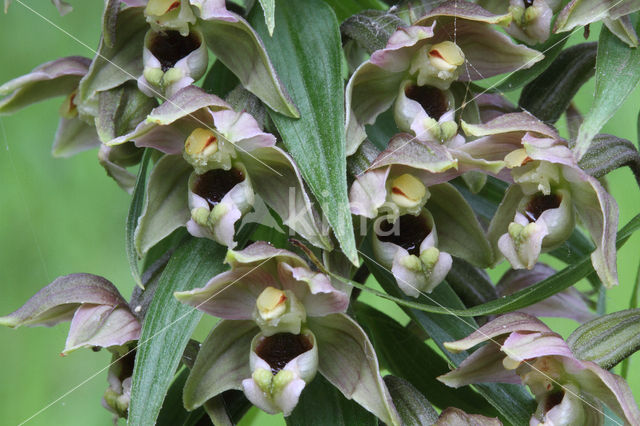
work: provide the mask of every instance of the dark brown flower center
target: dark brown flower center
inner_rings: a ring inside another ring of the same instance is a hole
[[[405,95],[409,98],[419,103],[430,117],[438,121],[442,115],[448,111],[448,104],[447,99],[443,91],[431,86],[422,86],[410,85],[405,88]]]
[[[275,374],[279,371],[284,368],[287,363],[301,354],[313,348],[313,343],[306,335],[302,334],[297,335],[290,333],[278,333],[263,339],[256,347],[255,352],[259,357],[268,363],[272,370],[272,373]]]
[[[192,191],[206,200],[211,208],[218,204],[227,193],[237,184],[244,181],[245,177],[243,171],[233,168],[227,171],[220,169],[211,170],[201,175],[198,175],[193,185]]]
[[[405,249],[411,254],[418,256],[421,243],[427,236],[431,230],[425,217],[421,215],[416,216],[410,215],[404,215],[399,217],[394,224],[384,220],[380,223],[380,232],[378,235],[378,239],[383,242],[388,242],[393,243]]]
[[[152,54],[160,61],[162,71],[166,71],[174,66],[181,59],[185,57],[190,53],[200,47],[201,41],[195,33],[191,33],[184,37],[177,31],[167,31],[156,33],[152,39],[149,48]]]
[[[525,9],[533,5],[534,0],[524,0],[524,3]]]
[[[552,194],[546,195],[542,194],[538,194],[533,197],[527,204],[526,209],[524,213],[527,218],[529,222],[533,222],[537,221],[541,214],[547,210],[551,209],[555,209],[559,207],[563,198],[557,194]]]
[[[562,391],[557,391],[547,396],[544,403],[544,409],[545,413],[549,412],[550,410],[561,403],[564,396],[564,392]]]

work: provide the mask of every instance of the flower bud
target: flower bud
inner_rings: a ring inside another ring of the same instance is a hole
[[[304,307],[292,291],[285,291],[269,286],[263,290],[256,301],[256,310],[254,316],[256,322],[265,336],[269,336],[278,333],[285,333],[299,334],[300,332],[302,323],[306,320],[306,312]]]
[[[143,63],[144,67],[143,74],[138,81],[139,89],[149,96],[157,96],[156,91],[165,96],[170,97],[182,88],[188,86],[202,77],[208,64],[208,54],[202,33],[196,29],[184,35],[176,31],[171,30],[161,32],[149,31],[145,37],[143,53]]]
[[[459,67],[464,64],[465,56],[462,50],[453,41],[444,41],[433,45],[426,45],[426,51],[419,51],[413,59],[409,70],[410,74],[415,75],[418,86],[430,85],[438,88],[444,90],[448,89],[451,83],[457,79],[459,71]]]

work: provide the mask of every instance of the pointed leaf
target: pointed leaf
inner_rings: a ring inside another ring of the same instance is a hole
[[[269,57],[260,38],[268,41],[270,37],[267,31],[259,36],[249,24],[249,23],[239,16],[235,15],[236,21],[217,20],[205,21],[202,26],[208,46],[218,59],[228,67],[239,79],[245,88],[253,93],[272,109],[293,118],[299,116],[296,106],[290,99],[285,88],[280,81],[282,77],[278,72],[277,76],[271,62],[273,53],[269,52]],[[264,19],[261,19],[261,23],[264,29]]]
[[[352,221],[348,206],[344,124],[344,93],[341,72],[341,46],[339,30],[335,16],[328,6],[319,0],[301,2],[293,0],[278,0],[276,4],[276,28],[272,38],[268,36],[266,27],[258,12],[253,12],[251,21],[263,40],[280,78],[288,88],[293,99],[300,110],[301,117],[298,121],[274,112],[269,112],[281,135],[285,146],[300,168],[306,182],[321,203],[323,210],[339,241],[343,251],[353,263],[358,263]]]
[[[640,49],[629,47],[606,28],[602,28],[598,44],[598,52],[596,62],[596,83],[593,103],[580,128],[575,147],[576,155],[579,160],[586,153],[594,137],[613,115],[637,85],[640,80]]]
[[[582,325],[571,334],[567,341],[573,352],[578,359],[596,362],[603,368],[608,370],[640,349],[640,309],[630,309],[609,314],[595,319]]]
[[[225,98],[239,83],[238,78],[220,61],[215,61],[213,65],[208,72],[204,80],[202,87],[207,93],[215,94],[221,98]]]
[[[138,266],[138,253],[136,249],[135,238],[135,230],[141,213],[143,208],[144,195],[147,177],[147,168],[150,160],[152,149],[146,149],[139,169],[128,212],[127,219],[125,225],[125,241],[127,257],[131,273],[136,284],[141,287],[143,286],[141,281],[140,272]]]
[[[165,396],[188,341],[200,318],[202,313],[191,307],[182,304],[173,297],[174,291],[185,291],[201,286],[212,276],[223,271],[227,267],[222,263],[226,252],[225,248],[209,240],[191,238],[178,247],[162,274],[152,302],[145,317],[134,366],[128,422],[129,425],[153,425],[159,413]]]
[[[183,368],[181,372],[176,376],[167,393],[157,420],[156,426],[182,426],[193,425],[205,415],[204,409],[199,409],[189,412],[183,407],[182,398],[184,384],[188,376],[189,372],[188,368]]]
[[[597,50],[597,43],[583,43],[565,49],[543,73],[523,88],[519,101],[519,106],[541,120],[551,124],[555,123],[566,110],[575,95],[582,85],[593,76]]]
[[[334,11],[340,23],[349,17],[359,12],[369,9],[387,10],[388,6],[381,0],[324,0]]]
[[[272,35],[275,27],[275,0],[259,0],[265,16],[265,22],[267,26],[270,35]]]
[[[314,426],[335,425],[378,426],[378,419],[355,402],[347,399],[321,375],[317,375],[311,383],[306,386],[300,398],[296,407],[286,421],[288,426]]]
[[[55,157],[69,157],[83,151],[100,146],[100,141],[95,127],[91,126],[78,117],[70,118],[61,117],[56,132],[52,149],[52,155]]]
[[[370,54],[385,47],[389,39],[398,27],[407,25],[398,16],[384,11],[376,10],[366,10],[356,15],[353,15],[342,23],[340,27],[342,33],[355,41],[367,50]]]
[[[190,217],[187,198],[188,194],[188,179],[193,170],[191,166],[179,155],[165,155],[155,165],[150,175],[146,190],[146,199],[135,230],[135,244],[138,254],[143,255],[153,246],[178,228],[185,225]]]

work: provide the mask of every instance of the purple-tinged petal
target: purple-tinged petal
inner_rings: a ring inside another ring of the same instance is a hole
[[[0,324],[14,328],[22,326],[35,326],[39,325],[52,326],[60,322],[70,320],[78,306],[85,303],[102,305],[115,306],[127,304],[113,284],[104,278],[96,275],[88,274],[72,274],[58,278],[30,298],[21,308],[10,314],[0,318]]]
[[[141,328],[139,320],[132,314],[127,305],[114,307],[107,305],[83,304],[76,311],[71,322],[70,330],[66,341],[65,348],[61,354],[65,355],[77,349],[84,347],[105,347],[120,346],[130,341],[139,339]]]
[[[141,214],[134,235],[136,248],[139,254],[143,255],[157,243],[181,226],[185,226],[189,218],[189,213],[187,196],[188,188],[188,179],[191,172],[191,167],[181,156],[173,155],[164,155],[156,164],[150,174],[146,190],[146,196]]]
[[[359,146],[366,138],[365,125],[374,123],[378,115],[390,108],[397,95],[401,83],[405,78],[405,74],[387,71],[368,61],[362,64],[354,73],[347,84],[345,96],[346,102],[346,154],[351,155],[356,152]]]
[[[52,150],[53,157],[69,157],[78,153],[101,146],[95,127],[89,125],[78,117],[70,118],[61,117],[55,135]]]
[[[533,45],[545,42],[549,37],[551,28],[551,23],[553,16],[553,9],[547,4],[546,0],[534,0],[528,7],[523,0],[511,0],[512,10],[512,15],[516,15],[506,31],[513,37],[530,45]]]
[[[607,28],[621,40],[632,48],[638,47],[639,43],[639,39],[629,15],[625,15],[617,19],[611,19],[605,18],[603,21]]]
[[[529,158],[535,160],[547,161],[553,163],[566,165],[572,167],[578,167],[573,153],[568,147],[566,141],[558,138],[539,138],[534,136],[530,133],[526,133],[522,139],[522,144]]]
[[[448,386],[457,388],[463,386],[476,383],[504,383],[521,384],[521,379],[513,369],[506,369],[502,362],[506,355],[501,352],[499,344],[494,342],[490,342],[476,350],[469,356],[454,370],[441,376],[437,377],[437,379]]]
[[[561,336],[552,332],[544,332],[526,333],[512,332],[502,345],[500,350],[507,355],[511,362],[522,362],[531,359],[547,356],[554,356],[573,357],[571,350]],[[511,369],[515,366],[510,364]]]
[[[554,139],[559,139],[557,132],[529,113],[523,112],[504,114],[484,124],[472,124],[462,121],[462,127],[467,135],[479,137],[482,136],[494,135],[513,132],[518,133],[522,136],[527,132],[544,136]]]
[[[343,314],[332,314],[327,316],[318,318],[309,318],[309,326],[316,336],[319,348],[319,371],[324,377],[344,394],[346,398],[354,400],[363,407],[377,416],[380,420],[389,425],[400,425],[401,421],[397,413],[385,384],[380,374],[377,358],[372,345],[365,333],[355,321]]]
[[[370,170],[396,164],[408,166],[413,168],[420,169],[433,173],[438,173],[457,167],[457,160],[453,158],[448,149],[439,144],[431,142],[422,142],[413,137],[409,134],[398,134],[390,141],[386,150],[381,153],[371,165],[369,169]]]
[[[516,213],[514,221],[510,223],[505,234],[498,239],[498,248],[514,269],[531,269],[537,262],[542,250],[543,241],[550,233],[545,221],[539,219],[532,223],[520,213]]]
[[[7,114],[15,112],[29,105],[54,97],[68,95],[77,88],[79,81],[88,72],[90,61],[87,57],[71,56],[44,63],[33,69],[30,73],[12,80],[0,86],[0,96],[7,96],[0,100],[0,114]]]
[[[253,318],[257,298],[266,287],[280,287],[272,275],[263,268],[240,267],[219,274],[211,279],[204,287],[182,292],[175,292],[175,297],[181,302],[194,307],[212,316],[232,320],[248,320]]]
[[[368,171],[356,177],[350,189],[349,195],[351,214],[362,216],[372,219],[378,216],[378,209],[384,204],[387,197],[386,188],[386,184],[390,169],[390,167],[386,167]]]
[[[216,129],[227,139],[238,146],[244,151],[251,151],[258,148],[275,146],[276,138],[271,134],[263,132],[258,123],[251,115],[245,112],[238,112],[231,110],[221,110],[212,114]]]
[[[476,97],[475,101],[479,109],[481,121],[484,123],[488,122],[502,115],[510,113],[516,112],[517,108],[508,100],[503,95],[490,93],[484,93]]]
[[[449,407],[443,410],[434,426],[502,426],[502,423],[496,418],[491,418],[476,414],[468,414],[457,408],[453,407]]]
[[[204,20],[212,20],[214,19],[234,22],[238,19],[230,12],[226,9],[225,0],[188,0],[191,4],[199,9],[200,18]]]
[[[466,1],[451,0],[434,8],[426,15],[422,17],[417,21],[416,25],[424,25],[424,23],[434,21],[434,20],[440,24],[440,17],[446,17],[488,24],[507,25],[511,20],[511,16],[508,14],[496,15],[477,5]]]
[[[57,9],[61,17],[67,14],[72,11],[72,6],[66,2],[61,0],[51,0],[51,2]],[[5,0],[4,3],[4,13],[6,14],[10,5],[12,2],[12,0]]]
[[[251,340],[260,331],[253,321],[237,321],[221,320],[212,331],[202,344],[192,370],[185,384],[183,395],[183,401],[186,408],[192,410],[202,405],[209,399],[227,390],[233,389],[242,390],[242,380],[250,376],[249,360]]]
[[[128,193],[132,193],[136,180],[136,176],[130,172],[122,165],[117,162],[114,158],[116,155],[117,148],[126,146],[127,145],[122,145],[114,147],[103,145],[101,145],[98,154],[98,159],[100,164],[105,170],[108,176],[115,180],[119,187]]]
[[[207,93],[195,86],[187,86],[179,91],[172,97],[156,108],[152,110],[147,119],[139,124],[133,131],[109,141],[106,145],[115,145],[134,140],[138,146],[152,147],[169,154],[177,154],[182,152],[186,138],[195,127],[210,127],[213,123],[211,114],[207,109],[215,111],[232,108],[219,97]]]
[[[508,228],[509,224],[514,220],[518,207],[524,197],[522,190],[519,185],[510,185],[507,190],[496,212],[491,220],[487,234],[487,237],[492,247],[495,256],[494,263],[497,263],[500,259],[500,251],[498,247],[498,240]]]
[[[239,251],[229,250],[226,257],[225,262],[231,265],[232,268],[243,267],[241,266],[251,267],[265,264],[266,268],[268,263],[278,263],[283,262],[295,267],[308,267],[307,263],[299,256],[287,250],[277,248],[264,241],[259,241],[248,246],[244,249]]]
[[[481,343],[494,338],[517,331],[522,332],[552,332],[546,325],[536,318],[530,315],[517,312],[502,315],[486,324],[465,338],[454,342],[445,342],[444,345],[448,350],[455,353],[469,349]]]
[[[597,316],[589,310],[584,298],[580,292],[574,288],[569,288],[546,299],[533,305],[521,309],[518,311],[538,317],[561,317],[570,318],[581,323],[594,319]],[[500,296],[507,296],[515,292],[531,286],[553,275],[557,271],[545,264],[537,263],[532,270],[510,270],[503,275],[496,287]]]
[[[314,272],[305,267],[293,267],[286,263],[278,263],[278,273],[283,289],[291,290],[304,305],[307,315],[314,317],[323,316],[330,314],[345,312],[349,304],[349,295],[337,289],[333,286],[329,277],[321,273]]]
[[[282,218],[283,224],[303,237],[315,246],[328,250],[332,248],[332,243],[328,236],[328,230],[326,224],[322,223],[320,214],[314,206],[308,194],[299,169],[289,154],[275,146],[268,146],[255,149],[250,154],[240,151],[236,152],[245,166],[255,192],[270,207]],[[267,143],[270,138],[265,136],[263,140]]]
[[[235,74],[246,89],[254,94],[268,106],[278,112],[291,117],[299,117],[299,112],[288,95],[287,91],[278,78],[264,46],[260,38],[247,21],[238,15],[228,12],[236,19],[232,21],[217,19],[206,21],[201,27],[207,41],[207,45],[217,58],[223,63]]]
[[[563,167],[563,176],[569,183],[573,200],[577,213],[588,230],[596,246],[596,250],[591,255],[592,262],[599,277],[606,287],[610,288],[618,284],[616,260],[616,246],[615,242],[618,220],[618,207],[615,201],[596,179],[577,168]]]
[[[399,28],[389,39],[385,48],[374,52],[371,56],[371,63],[389,72],[398,73],[405,71],[408,69],[413,56],[420,47],[426,43],[422,41],[429,39],[434,36],[433,29],[433,23],[429,26],[412,26],[404,28]]]

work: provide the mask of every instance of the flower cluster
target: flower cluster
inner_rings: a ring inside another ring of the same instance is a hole
[[[99,162],[119,186],[141,199],[131,242],[137,255],[151,265],[129,304],[109,281],[91,274],[75,274],[59,278],[32,297],[22,308],[0,319],[1,326],[50,325],[72,320],[63,355],[81,347],[105,348],[114,354],[103,404],[119,418],[128,415],[137,342],[158,278],[177,245],[171,236],[184,227],[184,238],[208,239],[226,248],[226,259],[210,259],[222,272],[175,294],[175,300],[220,319],[199,347],[182,394],[187,411],[203,406],[212,417],[210,403],[231,390],[242,391],[248,401],[268,413],[290,416],[318,373],[344,395],[388,425],[408,424],[405,398],[391,392],[381,374],[381,365],[393,369],[386,356],[379,363],[376,344],[352,310],[360,291],[351,291],[356,282],[363,286],[372,265],[389,271],[396,301],[413,308],[436,289],[448,287],[446,280],[461,263],[478,274],[506,259],[511,268],[491,290],[495,299],[506,298],[554,275],[556,271],[539,261],[585,229],[593,242],[592,267],[604,289],[618,285],[616,262],[617,205],[600,180],[584,170],[571,144],[553,125],[515,107],[501,95],[484,93],[474,81],[536,67],[545,56],[536,46],[558,33],[599,20],[629,45],[638,45],[630,15],[640,8],[638,1],[623,1],[605,9],[607,2],[534,0],[440,2],[406,21],[395,7],[382,16],[395,23],[380,47],[367,50],[359,40],[342,40],[362,55],[347,55],[352,74],[345,76],[343,137],[351,173],[342,176],[351,218],[365,224],[353,240],[363,244],[362,263],[354,265],[340,249],[342,241],[325,220],[330,212],[278,126],[282,119],[300,120],[300,112],[277,73],[262,39],[246,19],[250,13],[222,0],[107,0],[98,54],[92,59],[74,56],[50,61],[0,87],[0,113],[10,113],[50,97],[64,97],[52,153],[63,157],[97,147]],[[504,316],[484,318],[487,323],[465,339],[440,344],[450,355],[490,341],[438,380],[453,387],[486,382],[526,384],[538,403],[530,424],[603,424],[603,403],[628,424],[640,424],[640,413],[624,380],[591,361],[578,359],[562,338],[533,316],[567,317],[583,323],[595,318],[588,295],[568,286]],[[500,424],[500,420],[445,406],[436,424]],[[233,78],[235,88],[213,94],[209,83],[197,83],[209,70],[210,52],[227,74],[209,73],[207,79]],[[474,204],[489,182],[503,189],[489,209]],[[54,1],[62,13],[70,10],[66,2]],[[320,167],[341,170],[318,159]],[[138,178],[129,168],[141,164]]]

